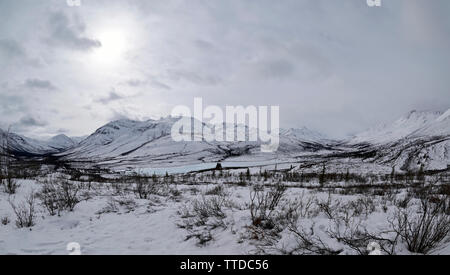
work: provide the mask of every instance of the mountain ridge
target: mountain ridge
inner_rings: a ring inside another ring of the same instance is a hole
[[[450,111],[412,111],[391,123],[380,124],[349,139],[341,141],[330,139],[320,133],[305,128],[280,129],[280,142],[278,151],[271,153],[262,153],[260,149],[261,142],[250,141],[230,142],[185,141],[175,142],[171,135],[172,126],[182,119],[193,119],[168,117],[157,120],[140,121],[125,119],[112,121],[104,125],[88,136],[76,141],[64,135],[58,135],[47,141],[39,141],[14,134],[10,135],[10,150],[20,155],[52,155],[63,161],[72,162],[89,162],[112,166],[129,167],[155,165],[165,165],[177,163],[214,162],[231,159],[248,160],[289,160],[299,161],[306,159],[326,160],[330,156],[338,159],[363,157],[363,161],[376,163],[383,165],[399,167],[403,170],[417,170],[421,165],[429,169],[446,169],[450,163]],[[189,131],[187,135],[201,135],[203,127],[213,127],[212,125],[198,123]],[[247,138],[254,129],[233,127],[237,130],[244,130]]]

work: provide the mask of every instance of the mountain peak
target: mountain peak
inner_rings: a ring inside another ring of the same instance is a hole
[[[284,130],[281,130],[281,134],[288,136],[294,137],[301,140],[314,141],[318,141],[327,139],[326,138],[326,136],[321,133],[308,129],[310,128],[304,127],[300,127],[302,128],[292,128]]]
[[[389,124],[381,124],[364,132],[357,135],[352,139],[351,143],[362,143],[366,142],[373,143],[385,143],[395,141],[406,137],[410,135],[423,134],[428,134],[424,130],[435,123],[439,119],[443,119],[443,112],[439,111],[421,111],[413,110],[394,122]],[[449,113],[446,115],[450,115],[450,111]]]
[[[70,139],[67,135],[63,134],[58,134],[60,135],[57,135],[51,138],[51,140],[57,140],[66,139],[67,141],[67,139],[71,140]]]
[[[439,122],[441,122],[449,118],[450,118],[450,109],[447,110],[447,111],[440,116],[437,120]]]

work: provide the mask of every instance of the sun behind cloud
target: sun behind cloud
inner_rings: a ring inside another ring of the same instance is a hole
[[[118,65],[122,61],[127,50],[127,41],[126,32],[120,29],[105,29],[100,32],[97,36],[102,46],[96,49],[92,53],[93,57],[93,61],[95,65],[100,65],[113,66]]]

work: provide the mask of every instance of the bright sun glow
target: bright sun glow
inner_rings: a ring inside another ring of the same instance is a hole
[[[123,57],[127,49],[126,44],[127,46],[125,32],[121,30],[113,29],[103,31],[98,34],[97,38],[101,43],[101,47],[94,50],[93,54],[94,62],[97,64],[109,66],[118,65]]]

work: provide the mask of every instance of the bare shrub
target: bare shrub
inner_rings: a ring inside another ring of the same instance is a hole
[[[445,184],[440,185],[438,189],[437,193],[440,194],[448,196],[450,196],[450,185],[449,183],[445,183]]]
[[[164,184],[159,183],[158,181],[153,178],[152,180],[143,177],[137,176],[133,177],[134,182],[135,181],[133,189],[133,191],[137,198],[142,199],[147,199],[152,195],[157,195],[161,194],[162,195]]]
[[[7,175],[6,179],[5,179],[2,181],[4,186],[5,193],[12,195],[12,194],[16,194],[17,189],[21,186],[20,185],[17,180],[12,178],[11,175]]]
[[[182,196],[182,192],[176,188],[170,188],[169,191],[172,198],[178,198]]]
[[[368,245],[373,242],[376,242],[380,247],[381,251],[388,255],[393,255],[399,238],[399,234],[392,234],[392,231],[387,231],[375,233],[371,233],[362,225],[361,220],[354,218],[345,222],[344,227],[341,226],[341,221],[337,216],[333,221],[334,227],[327,231],[328,235],[353,250],[360,255],[369,255]]]
[[[123,209],[128,213],[133,211],[136,209],[137,205],[134,199],[125,197],[120,197],[116,198],[111,196],[110,198],[109,196],[107,203],[105,207],[96,213],[97,214],[113,213],[117,213],[122,209]]]
[[[191,205],[193,213],[197,219],[199,225],[205,225],[208,220],[211,217],[219,219],[223,219],[227,216],[224,212],[224,207],[226,207],[227,202],[225,197],[215,196],[209,198],[203,197],[199,200],[194,200]]]
[[[225,190],[223,185],[218,185],[216,186],[211,189],[206,191],[205,194],[206,195],[219,195],[217,196],[223,195],[225,194]]]
[[[374,202],[372,198],[365,196],[360,196],[356,201],[352,201],[347,204],[342,206],[341,209],[346,209],[344,208],[349,207],[352,211],[352,215],[355,216],[363,215],[367,217],[369,215],[375,211],[376,207]]]
[[[1,220],[1,224],[3,225],[7,225],[11,222],[10,221],[9,217],[3,217]]]
[[[119,212],[119,208],[116,200],[112,197],[110,197],[107,202],[107,205],[102,209],[95,214],[115,213]]]
[[[343,249],[334,249],[329,247],[322,239],[315,235],[314,228],[314,223],[310,228],[309,232],[302,227],[294,223],[292,223],[288,228],[291,233],[296,237],[297,245],[286,254],[312,255],[337,255],[342,253]]]
[[[206,244],[214,239],[211,233],[211,231],[204,231],[202,232],[193,232],[186,236],[185,241],[189,240],[190,239],[195,238],[198,240],[197,243],[199,246],[206,245]]]
[[[42,206],[48,211],[51,216],[53,216],[57,214],[59,215],[61,210],[63,209],[63,208],[62,204],[58,195],[57,187],[53,182],[47,181],[45,181],[41,190],[37,195],[38,197],[41,201]]]
[[[446,198],[437,203],[431,202],[427,199],[420,200],[419,213],[413,213],[410,209],[404,210],[399,208],[394,217],[395,221],[391,222],[394,231],[398,233],[406,244],[409,251],[415,253],[419,253],[426,254],[437,248],[442,242],[449,242],[450,222],[450,216],[445,213],[449,203],[449,198]]]
[[[43,186],[41,190],[37,195],[45,209],[52,215],[60,214],[63,210],[73,211],[76,205],[82,201],[82,198],[79,193],[82,187],[81,184],[69,182],[68,180],[61,178],[49,178],[42,183]]]
[[[331,194],[330,192],[326,200],[317,200],[316,203],[320,210],[326,214],[326,215],[329,219],[333,219],[335,214],[335,211],[340,208],[341,201],[335,200],[333,201]]]
[[[317,216],[318,212],[317,208],[313,206],[315,206],[316,198],[312,196],[306,198],[305,192],[301,192],[303,193],[298,197],[292,201],[289,201],[282,205],[278,215],[276,219],[279,225],[288,224],[296,224],[299,219],[311,218]]]
[[[412,200],[412,196],[409,194],[407,194],[404,198],[396,199],[395,199],[394,203],[396,207],[406,209],[411,201]]]
[[[279,183],[268,191],[264,191],[264,187],[260,186],[255,187],[250,194],[250,212],[253,226],[260,226],[265,228],[270,229],[274,227],[273,218],[274,211],[279,204],[285,193],[286,187]]]
[[[123,183],[115,182],[117,183],[113,183],[111,186],[115,195],[122,195],[126,194],[126,190],[127,191],[124,184]]]
[[[186,229],[189,233],[186,240],[196,237],[199,245],[203,245],[212,240],[213,240],[211,231],[217,228],[227,228],[227,224],[223,221],[226,217],[225,208],[230,206],[230,202],[226,196],[203,196],[199,199],[196,199],[188,204],[181,207],[178,212],[183,219],[183,223],[177,225],[181,228]]]
[[[32,192],[30,194],[26,196],[25,200],[17,205],[11,200],[9,200],[9,202],[16,216],[16,226],[19,228],[26,228],[31,227],[35,225],[35,194],[36,193]]]
[[[120,207],[124,208],[127,212],[131,212],[135,210],[137,206],[137,204],[133,198],[121,197],[113,199],[115,200],[115,201],[119,206]]]

